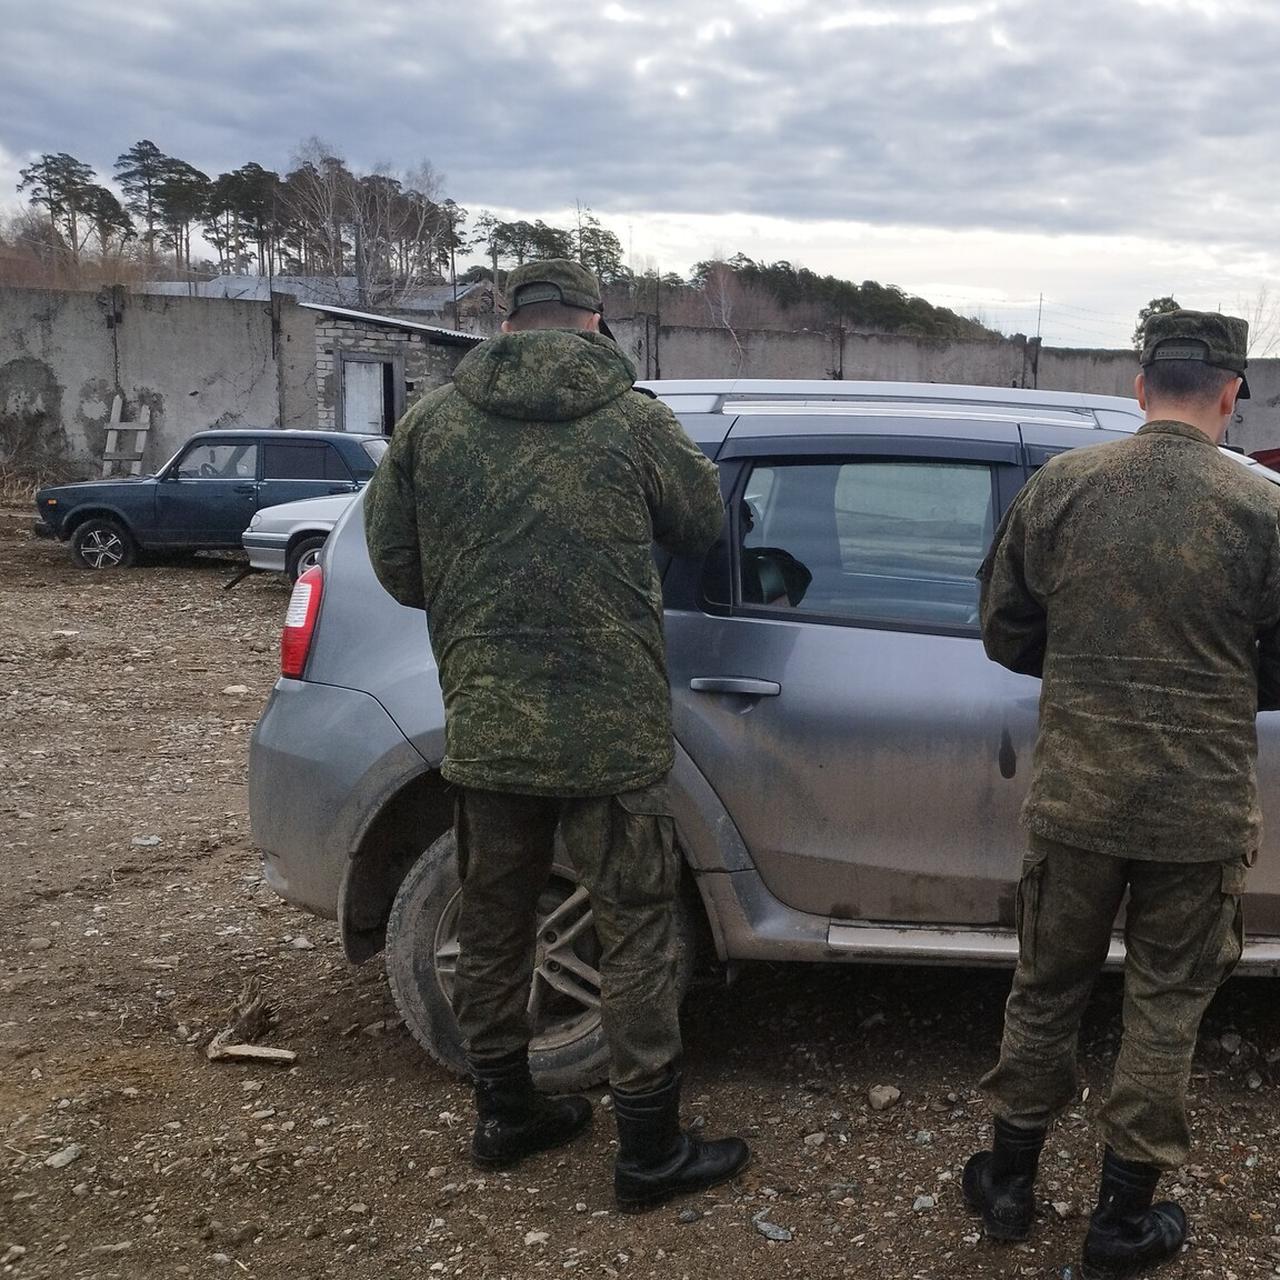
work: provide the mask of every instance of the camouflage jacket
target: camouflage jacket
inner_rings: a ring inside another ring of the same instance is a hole
[[[1178,421],[1149,422],[1133,438],[1060,454],[1031,479],[1007,512],[980,572],[982,632],[987,654],[1012,670],[1042,677],[1039,732],[1023,822],[1041,837],[1106,854],[1164,861],[1226,860],[1256,851],[1262,835],[1256,780],[1256,713],[1280,707],[1280,491],[1221,452],[1199,430]]]
[[[716,468],[692,443],[667,406],[632,389],[634,369],[611,339],[556,329],[503,335],[483,343],[459,362],[453,383],[428,395],[404,416],[365,496],[365,522],[372,565],[384,588],[403,605],[426,609],[446,710],[445,778],[468,787],[535,795],[587,796],[612,794],[650,784],[671,769],[673,750],[660,586],[651,551],[653,541],[677,555],[703,554],[719,534],[723,513]]]

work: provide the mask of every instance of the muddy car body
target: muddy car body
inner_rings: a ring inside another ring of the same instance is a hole
[[[687,873],[681,923],[691,954],[701,942],[724,962],[759,960],[1011,964],[1015,958],[1014,891],[1025,841],[1018,822],[1036,729],[1039,683],[988,661],[978,635],[974,573],[1000,515],[1032,472],[1056,452],[1120,437],[1142,423],[1136,402],[1114,398],[1001,389],[870,383],[672,382],[653,384],[720,469],[727,516],[721,543],[703,562],[662,562],[676,746],[672,796]],[[392,989],[413,1033],[439,1059],[457,1068],[462,1058],[447,1001],[456,950],[451,791],[439,776],[445,719],[422,612],[400,608],[377,585],[367,559],[358,498],[331,534],[318,567],[296,587],[286,639],[296,677],[280,679],[254,735],[250,774],[252,823],[270,881],[284,898],[339,921],[349,958],[361,962],[384,950]],[[535,988],[542,983],[533,1063],[549,1085],[563,1087],[598,1078],[605,1067],[587,902],[561,859],[543,903]],[[1280,840],[1268,839],[1250,892],[1247,970],[1277,972],[1280,950]],[[1259,718],[1262,794],[1270,795],[1280,768],[1280,715]],[[804,589],[761,590],[786,554],[810,575]]]

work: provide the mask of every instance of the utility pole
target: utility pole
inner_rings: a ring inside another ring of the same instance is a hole
[[[655,320],[653,350],[654,376],[657,380],[661,378],[660,354],[661,334],[661,296],[662,274],[659,265],[655,281]]]

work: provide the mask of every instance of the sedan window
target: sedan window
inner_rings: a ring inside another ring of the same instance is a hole
[[[910,628],[976,629],[978,586],[974,576],[993,534],[995,505],[992,467],[981,463],[875,459],[815,464],[768,464],[752,469],[735,517],[734,603],[746,609]],[[711,582],[721,580],[718,571],[704,579],[704,588],[714,600]]]
[[[179,479],[219,479],[256,480],[257,460],[257,445],[228,442],[201,442],[188,449],[178,461],[175,472]]]
[[[389,441],[385,439],[370,439],[362,441],[362,447],[376,466],[382,459],[389,447]]]

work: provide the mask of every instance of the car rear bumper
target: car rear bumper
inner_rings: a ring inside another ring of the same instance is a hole
[[[320,915],[336,919],[340,887],[350,858],[359,847],[362,836],[388,799],[429,767],[376,699],[360,691],[292,679],[279,679],[251,739],[249,774],[249,798],[252,835],[261,852],[266,880],[283,899]]]
[[[281,534],[259,533],[247,534],[242,535],[242,544],[252,567],[259,570],[282,573],[286,571],[288,536]]]

